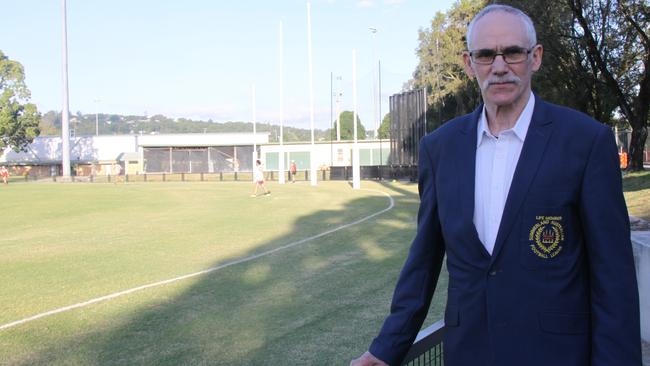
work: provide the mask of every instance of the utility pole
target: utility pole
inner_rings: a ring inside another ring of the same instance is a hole
[[[307,2],[307,11],[308,33],[308,58],[309,80],[309,93],[310,115],[311,144],[310,153],[310,179],[312,187],[317,185],[316,166],[316,157],[314,137],[314,103],[313,80],[313,69],[312,50],[311,7],[310,2]]]
[[[62,0],[62,62],[63,84],[63,97],[62,120],[62,175],[66,181],[70,179],[70,149],[69,114],[69,104],[68,81],[67,43],[67,28],[66,5],[66,0]]]

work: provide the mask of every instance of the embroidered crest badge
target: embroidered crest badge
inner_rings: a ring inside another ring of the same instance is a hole
[[[564,228],[562,224],[562,216],[536,216],[537,223],[530,229],[529,237],[530,247],[534,254],[543,259],[550,259],[556,257],[562,250],[562,244],[564,241]]]

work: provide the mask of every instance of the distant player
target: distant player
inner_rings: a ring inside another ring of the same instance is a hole
[[[270,195],[270,191],[266,188],[264,178],[264,173],[261,165],[261,161],[260,160],[256,160],[256,166],[253,171],[255,184],[255,188],[254,192],[251,196],[251,197],[255,197],[257,196],[258,188],[262,188],[264,192],[264,195]]]
[[[290,166],[290,179],[292,183],[295,183],[295,176],[297,171],[297,167],[295,161],[292,160]]]
[[[3,182],[5,185],[8,184],[8,179],[9,173],[5,166],[2,166],[0,169],[0,175],[2,178]]]

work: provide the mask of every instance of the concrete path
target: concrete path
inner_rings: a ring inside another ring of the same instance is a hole
[[[649,255],[650,249],[650,223],[641,219],[634,217],[630,217],[631,230],[631,237],[635,254],[635,260],[637,267],[637,279],[639,283],[642,337],[643,366],[650,366],[650,328],[650,310],[650,282],[647,276],[650,271]]]

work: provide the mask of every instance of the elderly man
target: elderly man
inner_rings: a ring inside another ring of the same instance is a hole
[[[467,36],[468,50],[463,56],[467,74],[477,80],[484,103],[474,113],[454,119],[423,139],[420,146],[419,173],[420,204],[417,233],[396,287],[390,314],[368,351],[350,365],[400,365],[427,313],[446,252],[449,276],[443,347],[446,366],[543,366],[639,366],[641,362],[638,296],[627,212],[623,196],[614,139],[608,127],[576,111],[544,102],[531,92],[531,77],[541,67],[543,48],[536,41],[535,29],[529,17],[518,9],[502,5],[490,5],[479,12],[469,25]]]

